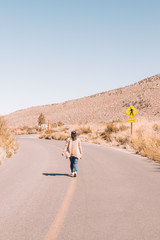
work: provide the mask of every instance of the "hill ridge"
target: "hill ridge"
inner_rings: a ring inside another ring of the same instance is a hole
[[[89,96],[76,99],[70,100],[60,103],[50,104],[38,106],[34,106],[26,109],[22,109],[4,116],[7,119],[9,126],[14,127],[27,125],[29,126],[33,126],[37,124],[37,120],[41,112],[45,115],[46,119],[51,121],[49,122],[56,122],[61,121],[67,124],[73,124],[81,122],[84,123],[88,122],[115,121],[120,120],[124,121],[128,119],[127,118],[125,111],[127,107],[132,104],[139,110],[139,114],[135,117],[139,119],[146,118],[150,120],[156,120],[160,118],[160,109],[159,105],[160,99],[160,73],[127,86],[111,90],[104,92],[94,94]]]

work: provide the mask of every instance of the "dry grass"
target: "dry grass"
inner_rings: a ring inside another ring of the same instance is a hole
[[[57,125],[60,127],[64,125],[65,124],[61,121],[58,121]]]
[[[0,145],[1,149],[3,149],[5,151],[6,155],[6,157],[11,157],[16,151],[18,147],[18,146],[14,137],[14,136],[9,129],[4,118],[0,117]]]
[[[29,126],[25,126],[27,125],[16,128],[12,128],[12,130],[11,130],[13,134],[18,135],[22,135],[35,134],[39,133],[39,129],[38,126],[32,126],[34,127]]]
[[[69,136],[69,134],[64,133],[60,133],[56,132],[58,133],[54,133],[52,137],[52,139],[57,140],[66,140]]]
[[[146,123],[142,123],[137,126],[135,131],[136,131],[134,135],[131,140],[133,149],[137,152],[137,153],[150,158],[156,161],[160,162],[160,122],[144,122]]]
[[[49,129],[51,130],[46,130],[42,131],[40,135],[39,136],[40,139],[45,139],[52,140],[50,139],[61,140],[66,140],[69,136],[69,132],[67,127],[58,127],[54,128]]]
[[[148,157],[156,161],[160,162],[160,122],[156,122],[143,120],[143,122],[139,121],[139,122],[134,124],[133,127],[133,134],[131,138],[130,127],[128,123],[123,123],[119,122],[111,123],[107,126],[101,134],[101,137],[108,143],[112,146],[117,146],[128,149],[129,150],[133,150],[137,153],[143,156]]]
[[[115,125],[117,124],[111,123],[107,123],[107,125],[104,131],[101,133],[101,137],[108,142],[112,141],[111,140],[111,137],[113,133],[117,133],[119,130],[119,128]]]
[[[49,129],[51,130],[45,130],[41,131],[41,133],[39,137],[41,139],[46,139],[51,140],[53,135],[53,133],[57,132],[53,129]]]
[[[64,125],[60,127],[57,126],[49,131],[45,131],[41,134],[40,138],[60,140],[65,140],[69,137],[72,130],[75,129],[78,135],[82,141],[86,142],[90,142],[103,145],[115,146],[129,150],[150,158],[156,161],[160,161],[160,122],[151,122],[144,120],[141,122],[136,122],[133,126],[133,134],[131,138],[130,129],[130,123],[117,121],[117,122],[106,123],[104,122],[99,123],[72,125]]]
[[[92,130],[90,126],[88,125],[84,125],[82,126],[77,129],[76,130],[77,134],[79,135],[92,133]]]

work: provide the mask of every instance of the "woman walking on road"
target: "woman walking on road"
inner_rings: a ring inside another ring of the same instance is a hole
[[[78,166],[78,160],[82,158],[82,151],[81,142],[79,138],[77,138],[77,135],[75,131],[72,131],[71,134],[71,138],[67,139],[64,150],[62,154],[63,155],[65,154],[67,159],[68,157],[70,160],[71,175],[72,177],[76,177],[77,176]]]

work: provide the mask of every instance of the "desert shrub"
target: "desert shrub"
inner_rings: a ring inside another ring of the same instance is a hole
[[[26,127],[28,128],[24,129],[25,130],[24,133],[27,134],[36,134],[37,133],[37,129],[33,127]]]
[[[128,144],[129,142],[129,137],[127,136],[121,136],[116,139],[119,144],[124,145]]]
[[[63,126],[65,127],[59,127],[61,128],[57,129],[57,133],[58,131],[61,132],[66,133],[70,133],[70,128],[67,126]]]
[[[22,130],[27,130],[29,127],[25,125],[26,126],[22,126],[21,125],[20,130],[24,131]]]
[[[123,124],[121,126],[120,124],[119,131],[125,131],[130,127]]]
[[[111,140],[111,133],[105,131],[101,133],[101,137],[107,142],[110,142]]]
[[[111,136],[113,133],[117,133],[119,130],[115,124],[113,123],[108,123],[104,131],[102,132],[100,136],[106,141],[109,142],[111,141]]]
[[[105,132],[110,134],[111,133],[117,133],[119,130],[117,126],[113,123],[108,123],[106,128],[105,131]]]
[[[14,136],[9,129],[5,120],[3,119],[5,118],[0,117],[0,147],[4,149],[6,153],[7,158],[8,157],[11,157],[16,151],[18,147],[17,143]]]
[[[55,122],[53,123],[51,123],[51,128],[57,128],[58,124]]]
[[[41,139],[46,139],[51,140],[52,138],[52,136],[48,134],[42,133],[44,134],[42,134],[38,137]]]
[[[57,132],[53,129],[49,129],[48,131],[48,129],[44,131],[45,134],[49,134],[50,135],[54,133],[55,132]]]
[[[152,126],[153,130],[157,132],[160,131],[160,125],[159,125],[156,123],[155,122]]]
[[[69,136],[70,135],[63,133],[57,132],[52,135],[52,139],[57,140],[66,140]]]
[[[66,140],[69,136],[69,134],[63,131],[57,131],[53,129],[51,129],[49,130],[43,131],[41,135],[38,137],[41,139],[45,139],[52,140],[50,139],[59,140]]]
[[[92,130],[90,126],[83,126],[78,129],[76,129],[77,134],[79,135],[83,134],[87,134],[92,133]]]
[[[139,131],[137,131],[137,135],[135,135],[132,139],[132,146],[135,151],[143,156],[148,157],[156,161],[159,161],[160,163],[160,138],[159,134],[155,134],[154,132],[148,132],[148,133],[143,130],[144,129],[139,129]]]
[[[57,125],[60,127],[64,125],[64,123],[60,121],[58,121]]]
[[[48,129],[50,130],[46,129],[48,130],[44,130],[39,137],[41,139],[46,139],[51,140],[53,135],[53,133],[57,132],[53,129]]]
[[[38,126],[35,126],[31,127],[24,125],[26,126],[17,127],[19,128],[12,129],[12,132],[17,135],[25,135],[32,134],[36,134],[40,131],[39,130]]]

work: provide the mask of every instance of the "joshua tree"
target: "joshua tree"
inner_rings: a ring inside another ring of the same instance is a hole
[[[38,119],[38,125],[41,126],[41,125],[46,123],[46,121],[43,113],[41,113]]]

